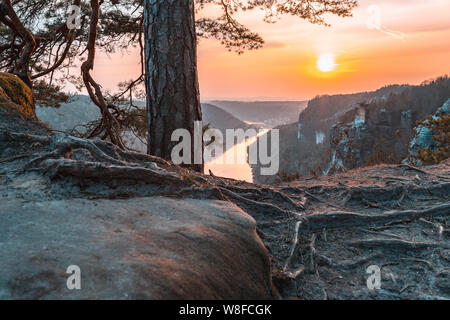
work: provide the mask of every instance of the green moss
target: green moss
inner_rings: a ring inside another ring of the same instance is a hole
[[[15,104],[15,106],[10,103],[7,103],[3,100],[1,104],[4,108],[8,106],[17,110],[20,114],[29,119],[36,119],[35,108],[35,103],[32,90],[20,79],[16,76],[12,74],[6,73],[0,73],[0,87],[4,93],[0,93],[0,97],[4,99],[8,99]]]

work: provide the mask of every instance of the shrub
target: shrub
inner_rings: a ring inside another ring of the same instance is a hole
[[[450,157],[450,114],[444,114],[437,118],[429,117],[424,121],[418,123],[428,128],[433,132],[433,138],[435,146],[431,147],[427,149],[420,149],[417,154],[417,158],[422,161],[426,165],[437,164],[446,159]]]

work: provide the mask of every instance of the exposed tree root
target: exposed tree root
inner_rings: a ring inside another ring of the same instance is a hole
[[[275,280],[283,297],[318,298],[372,298],[365,285],[367,265],[381,266],[384,277],[382,298],[401,297],[410,298],[411,292],[426,292],[431,296],[441,296],[443,291],[437,291],[435,284],[439,271],[450,267],[449,230],[450,205],[448,201],[450,189],[448,178],[426,171],[419,182],[409,170],[416,170],[408,167],[400,177],[394,177],[402,167],[387,170],[386,179],[381,182],[374,172],[368,174],[377,182],[365,185],[346,178],[345,183],[330,184],[325,181],[305,180],[305,186],[263,187],[186,170],[156,157],[120,149],[106,141],[81,139],[62,134],[39,135],[34,132],[19,133],[2,130],[0,134],[1,180],[22,186],[24,180],[38,176],[38,183],[47,183],[44,190],[50,193],[68,184],[66,196],[82,196],[91,199],[158,195],[231,201],[256,219],[258,233],[271,254]],[[5,150],[20,147],[17,155]],[[394,274],[403,276],[394,282]],[[420,281],[425,281],[426,286],[420,287]],[[407,274],[408,267],[416,271]]]
[[[43,144],[49,144],[52,140],[51,136],[41,136],[32,134],[18,133],[6,131],[4,131],[0,133],[0,141],[8,141],[33,142],[37,142]]]
[[[28,153],[24,154],[15,156],[0,160],[0,163],[4,163],[14,161],[20,159],[26,158],[32,155],[32,153]]]
[[[401,223],[401,222],[414,220],[425,217],[435,217],[448,216],[450,213],[450,203],[444,203],[427,209],[419,210],[392,211],[384,212],[380,214],[364,214],[348,212],[329,212],[312,215],[307,216],[303,218],[303,227],[299,232],[315,232],[321,230],[325,227],[329,228],[357,227],[358,226],[374,226],[386,223]]]
[[[294,237],[292,245],[289,256],[287,260],[283,269],[286,273],[290,265],[292,259],[298,248],[298,235],[301,222],[302,221],[297,221],[295,226],[294,233]]]
[[[450,177],[446,177],[434,174],[423,170],[413,166],[406,164],[401,164],[397,166],[399,167],[403,167],[426,175],[430,175],[435,176],[442,179],[449,180],[450,180]]]
[[[342,207],[335,205],[327,201],[323,200],[307,191],[305,191],[304,194],[319,202],[326,204],[331,207],[339,209],[343,208]]]
[[[101,180],[107,180],[118,179],[139,181],[139,182],[155,184],[174,183],[182,184],[182,179],[178,176],[169,172],[139,167],[130,167],[109,165],[102,163],[70,160],[64,159],[66,160],[47,160],[43,163],[46,165],[52,179],[59,176]]]
[[[252,200],[242,196],[238,194],[223,187],[218,187],[226,196],[241,204],[248,206],[249,205],[255,209],[259,208],[266,212],[266,213],[270,213],[277,216],[285,217],[291,215],[296,215],[298,214],[291,211],[284,210],[274,204]]]
[[[389,249],[403,249],[416,250],[423,249],[427,250],[431,248],[450,248],[450,245],[445,243],[431,242],[417,242],[395,239],[370,239],[366,240],[349,241],[345,243],[351,246],[371,248],[382,247]]]
[[[348,271],[355,268],[359,267],[371,261],[380,256],[379,254],[373,254],[366,257],[364,257],[357,259],[349,261],[344,261],[340,263],[333,262],[331,259],[323,255],[319,254],[316,253],[315,255],[319,265],[324,266],[330,267],[336,270],[344,270]]]

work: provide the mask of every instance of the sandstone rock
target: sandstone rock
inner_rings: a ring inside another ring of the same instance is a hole
[[[7,94],[6,94],[2,88],[1,86],[0,89],[0,98],[3,99],[9,100],[9,98]]]
[[[18,111],[24,118],[30,119],[37,120],[35,110],[35,103],[32,90],[21,80],[16,76],[12,74],[6,73],[0,73],[0,105]]]
[[[125,200],[94,200],[79,199],[42,202],[27,202],[14,198],[4,198],[0,200],[0,289],[0,299],[263,299],[271,297],[270,261],[267,251],[256,234],[254,220],[234,205],[226,202],[188,199],[179,200],[162,197],[148,197]],[[81,268],[81,290],[69,290],[66,285],[67,277],[66,270],[72,264]]]

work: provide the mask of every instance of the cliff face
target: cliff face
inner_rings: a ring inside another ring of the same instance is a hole
[[[357,107],[361,102],[387,96],[390,93],[399,92],[408,86],[389,86],[372,92],[364,92],[352,94],[334,95],[326,95],[317,97],[308,102],[307,108],[300,113],[298,122],[287,125],[277,127],[280,131],[280,176],[262,176],[258,175],[258,165],[254,166],[254,181],[258,183],[272,183],[295,177],[299,175],[308,176],[312,174],[319,175],[325,171],[332,157],[330,145],[330,135],[332,127],[339,119],[343,115]]]
[[[358,106],[341,116],[337,124],[333,125],[330,135],[330,140],[332,157],[325,174],[337,172],[359,167],[381,163],[400,163],[412,153],[417,153],[418,149],[431,147],[433,133],[424,126],[420,126],[417,130],[415,128],[417,122],[424,119],[428,115],[436,113],[436,118],[446,110],[446,104],[440,108],[443,102],[447,100],[450,94],[450,84],[448,80],[437,84],[428,85],[428,92],[422,87],[408,89],[398,95],[390,95],[386,100],[376,101]],[[445,92],[440,87],[444,83],[449,91]],[[414,138],[414,132],[418,130],[418,137]],[[414,164],[420,164],[416,160]]]
[[[379,99],[383,99],[390,94],[398,93],[407,88],[407,86],[401,86],[395,85],[382,88],[376,91],[342,95],[320,96],[309,101],[308,106],[299,116],[298,125],[298,132],[297,139],[311,144],[328,144],[332,125],[339,121],[342,116],[358,107],[360,103]]]
[[[329,174],[363,166],[381,163],[399,163],[407,157],[409,144],[414,134],[414,127],[419,120],[423,120],[429,115],[433,114],[450,96],[450,81],[448,77],[444,77],[418,86],[389,86],[373,92],[343,95],[317,97],[309,102],[308,107],[300,115],[298,123],[276,128],[280,130],[280,176],[261,176],[255,175],[255,182],[262,183],[271,183],[285,181],[297,176],[304,176]]]
[[[385,109],[374,112],[367,105],[358,107],[346,114],[343,118],[349,118],[353,117],[353,121],[348,123],[340,123],[333,125],[330,135],[332,158],[324,174],[329,174],[359,167],[381,163],[399,163],[407,154],[407,144],[410,140],[413,132],[413,125],[414,123],[411,110],[403,111],[390,112]]]

